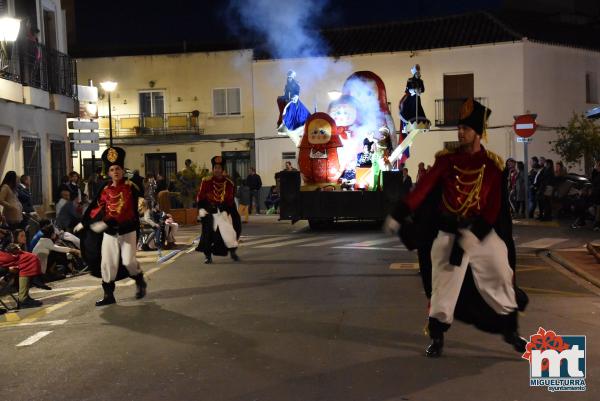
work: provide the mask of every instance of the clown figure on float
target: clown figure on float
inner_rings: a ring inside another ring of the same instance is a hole
[[[342,172],[339,161],[337,149],[343,146],[340,139],[335,122],[327,113],[317,112],[310,116],[306,122],[304,134],[299,147],[299,168],[305,184],[308,188],[320,188],[337,182]]]

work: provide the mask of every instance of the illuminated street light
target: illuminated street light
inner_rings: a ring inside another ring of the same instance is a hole
[[[7,17],[0,17],[0,41],[5,42],[13,42],[17,39],[20,27],[20,20],[15,18]]]
[[[105,81],[100,83],[101,86],[104,91],[107,92],[108,96],[109,119],[109,146],[112,147],[113,145],[112,127],[111,92],[115,90],[117,86],[117,82],[111,81]]]

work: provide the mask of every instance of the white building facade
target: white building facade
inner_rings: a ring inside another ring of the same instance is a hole
[[[60,182],[61,177],[69,172],[71,163],[66,126],[66,117],[74,112],[76,101],[75,85],[76,81],[74,61],[67,54],[65,19],[60,0],[9,0],[4,2],[3,15],[20,19],[20,31],[17,41],[3,43],[0,58],[0,171],[2,176],[12,170],[19,175],[29,175],[32,179],[32,195],[35,205],[46,208],[55,200],[54,192]]]
[[[558,156],[552,153],[550,142],[557,136],[554,127],[565,125],[574,113],[582,113],[597,104],[598,82],[594,79],[600,72],[600,52],[524,41],[422,51],[348,56],[330,60],[332,72],[308,84],[302,71],[310,71],[311,59],[256,61],[253,65],[255,88],[255,131],[257,138],[275,135],[274,125],[278,114],[273,99],[282,94],[285,74],[288,69],[296,69],[302,89],[300,99],[312,110],[315,104],[318,111],[327,111],[329,101],[327,91],[340,90],[345,80],[352,71],[370,70],[379,75],[386,85],[388,99],[396,127],[399,127],[398,104],[404,93],[406,81],[413,65],[420,64],[425,87],[422,103],[427,116],[432,122],[432,131],[417,136],[406,164],[411,174],[415,174],[418,163],[433,164],[435,153],[444,147],[445,143],[457,141],[457,133],[453,126],[436,126],[442,119],[438,104],[446,98],[444,84],[453,75],[473,76],[473,96],[480,99],[493,110],[489,123],[487,146],[502,156],[523,160],[523,145],[517,142],[512,126],[516,114],[537,113],[540,127],[529,146],[529,156],[537,155],[558,160]],[[282,169],[283,157],[296,150],[291,141],[281,140],[257,141],[256,150],[257,169],[272,182],[273,174]],[[583,165],[571,167],[572,172],[582,172]]]

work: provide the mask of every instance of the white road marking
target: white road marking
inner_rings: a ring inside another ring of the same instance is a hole
[[[357,246],[353,246],[347,245],[349,246],[343,246],[331,247],[334,249],[343,249],[364,250],[371,250],[390,251],[399,251],[407,249],[404,247],[377,247]]]
[[[347,245],[349,247],[370,247],[374,245],[376,245],[393,242],[399,242],[399,239],[396,237],[385,237],[387,238],[382,238],[378,239],[365,241],[361,242],[352,243]]]
[[[281,247],[306,242],[313,242],[317,243],[322,237],[307,237],[303,238],[297,239],[292,240],[274,243],[269,244],[265,245],[256,246],[256,248],[270,248]],[[327,238],[329,237],[324,237]]]
[[[275,241],[284,240],[290,238],[292,238],[292,236],[274,236],[276,237],[272,237],[259,240],[244,242],[240,242],[240,247],[254,246],[254,245],[266,243]]]
[[[65,324],[68,320],[53,320],[51,321],[40,321],[30,322],[16,323],[12,325],[8,326],[4,326],[6,327],[15,328],[13,327],[34,326],[41,326],[46,325],[53,326],[57,326]]]
[[[301,247],[319,247],[336,243],[343,242],[349,240],[346,238],[336,238],[330,240],[322,241],[317,243],[305,244],[299,246]]]
[[[565,238],[542,238],[540,239],[524,243],[517,246],[520,248],[533,248],[542,249],[549,248],[555,245],[569,240]]]
[[[44,337],[52,333],[54,331],[41,331],[29,337],[20,343],[16,345],[18,347],[29,346],[35,343]]]

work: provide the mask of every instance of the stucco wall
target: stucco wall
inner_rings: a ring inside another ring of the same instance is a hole
[[[582,113],[598,104],[586,104],[586,72],[596,72],[596,78],[600,77],[600,53],[578,49],[554,46],[529,42],[524,42],[524,111],[538,114],[537,123],[550,127],[565,125],[574,113]],[[529,155],[541,155],[553,157],[555,161],[560,158],[551,152],[549,141],[553,140],[557,132],[553,130],[538,130],[533,137],[533,141],[529,146]],[[581,172],[580,166],[576,166],[572,170]],[[598,80],[595,87],[598,94]]]
[[[120,145],[126,149],[126,158],[125,167],[132,170],[138,169],[143,176],[145,173],[145,154],[156,153],[177,153],[177,170],[180,171],[185,167],[184,163],[186,159],[190,159],[199,167],[211,168],[210,159],[214,156],[229,151],[249,151],[248,140],[244,140],[235,142],[224,141],[213,142],[202,141],[186,144],[166,144],[144,145],[130,145],[126,146]],[[99,159],[106,146],[101,146],[101,150],[96,152],[95,157]],[[82,152],[83,159],[91,159],[91,152]],[[79,158],[77,157],[73,159],[77,170],[79,171]]]
[[[248,50],[205,53],[190,53],[169,55],[135,56],[107,58],[78,59],[78,81],[86,86],[90,78],[98,87],[101,81],[110,80],[118,82],[117,88],[112,95],[113,116],[125,114],[139,114],[139,90],[165,90],[165,113],[200,111],[203,115],[200,124],[207,134],[227,134],[252,133],[254,128],[252,105],[252,50]],[[213,117],[212,89],[238,86],[241,91],[241,116],[223,117]],[[99,115],[108,115],[108,102],[106,97],[99,102]],[[154,87],[150,88],[150,81],[154,81]]]
[[[7,147],[6,153],[0,161],[0,174],[3,178],[7,171],[14,170],[20,177],[24,172],[24,164],[22,148],[22,139],[26,137],[39,138],[41,149],[43,204],[48,205],[51,201],[51,168],[50,141],[65,141],[66,130],[65,115],[61,113],[8,102],[0,101],[0,123],[2,127],[0,135],[5,135],[10,137]]]

